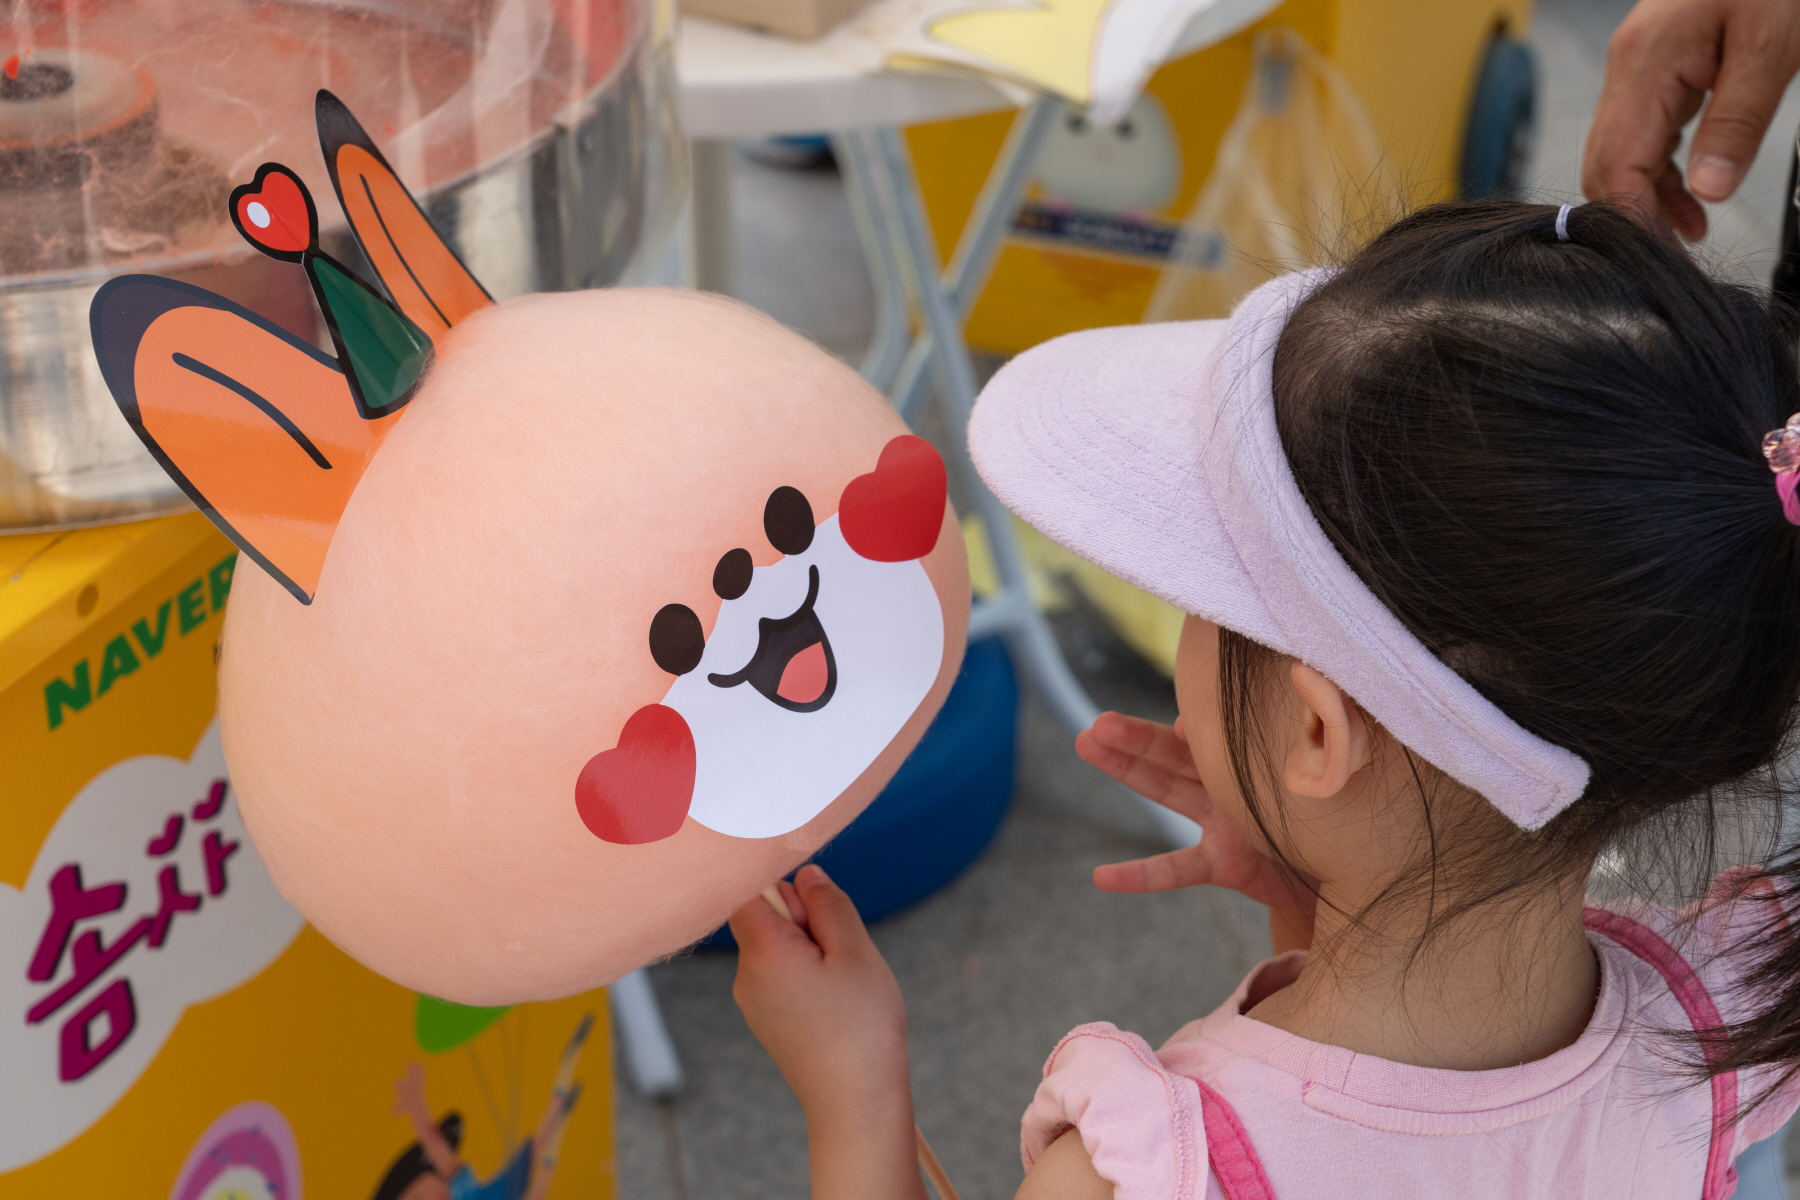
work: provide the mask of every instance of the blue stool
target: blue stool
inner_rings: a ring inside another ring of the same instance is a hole
[[[814,858],[851,897],[865,921],[872,922],[921,900],[959,875],[989,845],[1009,805],[1013,789],[1019,692],[1011,662],[1000,638],[989,638],[969,645],[961,670],[941,710],[910,757],[872,804]],[[735,947],[728,929],[722,927],[700,945]]]

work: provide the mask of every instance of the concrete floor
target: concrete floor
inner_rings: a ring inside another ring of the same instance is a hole
[[[1018,1117],[1030,1098],[1044,1058],[1067,1028],[1103,1018],[1157,1041],[1223,999],[1269,946],[1261,911],[1232,894],[1206,889],[1149,897],[1106,896],[1088,883],[1093,865],[1158,850],[1145,819],[1115,786],[1075,759],[1065,733],[1029,698],[1023,708],[1015,804],[992,847],[965,875],[929,900],[876,926],[874,936],[896,971],[909,1005],[914,1086],[920,1122],[966,1200],[1002,1200],[1019,1185]],[[735,957],[704,951],[653,967],[650,973],[687,1072],[688,1088],[673,1103],[644,1102],[619,1080],[618,1189],[623,1200],[756,1200],[804,1197],[808,1191],[803,1120],[791,1093],[749,1033],[729,996]],[[867,276],[839,179],[831,170],[793,171],[741,161],[736,166],[736,293],[853,362],[867,341],[872,319]],[[1606,38],[1630,5],[1623,0],[1543,0],[1532,37],[1540,62],[1540,131],[1529,179],[1542,198],[1577,200],[1579,150],[1598,90]],[[1773,258],[1789,140],[1800,112],[1791,94],[1738,201],[1717,209],[1706,251],[1723,270],[1764,281]],[[1072,661],[1103,705],[1166,718],[1174,709],[1169,686],[1099,624],[1072,613],[1057,620]]]

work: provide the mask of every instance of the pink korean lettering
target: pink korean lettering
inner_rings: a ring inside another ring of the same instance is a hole
[[[207,834],[203,848],[208,884],[208,894],[218,896],[225,892],[227,885],[225,866],[227,859],[238,851],[240,843],[234,840],[226,841],[216,830]]]
[[[170,814],[166,821],[163,832],[146,844],[146,855],[152,857],[163,857],[173,852],[178,846],[185,820],[180,813]]]
[[[149,932],[149,945],[153,948],[160,948],[166,940],[171,923],[178,913],[195,911],[200,907],[202,898],[199,893],[186,893],[181,890],[178,867],[174,865],[164,866],[158,877],[159,891],[159,907]]]
[[[165,945],[177,917],[201,909],[204,896],[221,897],[228,888],[227,863],[241,845],[215,829],[206,832],[200,846],[206,892],[183,890],[178,864],[166,863],[157,874],[157,903],[154,915],[141,916],[108,943],[99,929],[76,927],[124,909],[129,891],[123,880],[86,887],[79,863],[64,863],[47,881],[51,912],[26,970],[27,978],[34,983],[50,984],[67,961],[68,975],[26,1011],[26,1024],[39,1025],[75,1002],[142,941],[155,951]],[[115,976],[66,1017],[58,1033],[58,1074],[65,1084],[82,1079],[102,1065],[125,1043],[137,1025],[137,1005],[129,978]],[[146,858],[166,858],[178,849],[188,822],[209,823],[221,813],[229,791],[226,779],[213,780],[205,796],[184,813],[169,814],[161,830],[143,844]]]
[[[115,980],[65,1023],[59,1034],[59,1077],[64,1084],[81,1079],[98,1067],[124,1042],[136,1025],[135,999],[128,979],[120,978]],[[93,1039],[93,1026],[102,1016],[107,1019],[107,1032],[97,1043]]]

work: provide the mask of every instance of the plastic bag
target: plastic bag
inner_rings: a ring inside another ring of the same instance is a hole
[[[1257,35],[1252,73],[1239,111],[1222,138],[1213,169],[1186,219],[1143,319],[1147,322],[1224,317],[1243,294],[1279,274],[1333,261],[1404,212],[1404,195],[1384,156],[1370,118],[1351,86],[1334,64],[1290,28],[1270,28]]]

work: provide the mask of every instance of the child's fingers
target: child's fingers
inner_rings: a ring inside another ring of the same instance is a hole
[[[1106,712],[1097,717],[1089,732],[1100,745],[1137,757],[1143,758],[1163,768],[1197,781],[1198,777],[1189,746],[1178,719],[1172,726],[1114,712]]]
[[[787,904],[792,921],[802,929],[807,929],[809,924],[807,911],[798,891],[791,882],[784,879],[776,884],[779,893]]]
[[[762,895],[758,895],[731,916],[729,926],[743,953],[752,957],[778,951],[784,947],[796,947],[802,943],[813,945],[806,932],[777,912]]]
[[[1081,758],[1144,797],[1202,823],[1209,819],[1212,806],[1203,786],[1192,776],[1170,770],[1146,758],[1111,749],[1099,743],[1090,731],[1084,731],[1076,739],[1077,753]]]
[[[1100,890],[1118,893],[1145,893],[1172,890],[1214,882],[1215,876],[1212,860],[1203,840],[1200,844],[1141,859],[1102,865],[1094,870],[1093,881]]]
[[[840,955],[856,951],[865,945],[872,946],[865,927],[852,901],[816,864],[807,864],[796,874],[795,885],[809,915],[809,933],[827,956]]]

